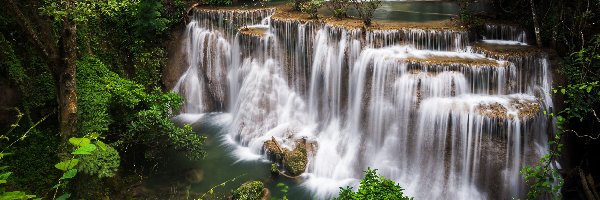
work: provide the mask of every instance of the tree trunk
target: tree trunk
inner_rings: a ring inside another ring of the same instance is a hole
[[[536,13],[535,8],[534,0],[530,0],[530,3],[532,15],[534,26],[535,35],[536,39],[536,43],[538,47],[542,47],[542,42],[540,32],[540,28],[537,17]]]
[[[76,68],[77,52],[76,29],[76,24],[74,20],[67,17],[63,18],[63,27],[60,44],[61,46],[61,61],[58,72],[58,94],[59,114],[60,132],[63,139],[67,139],[75,134],[77,129],[77,104],[76,81]],[[68,1],[67,5],[74,6],[74,1]]]

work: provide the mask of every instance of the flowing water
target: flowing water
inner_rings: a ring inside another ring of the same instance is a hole
[[[533,164],[546,150],[546,136],[552,129],[551,122],[541,112],[552,109],[552,100],[549,96],[551,77],[548,59],[543,53],[523,55],[494,55],[472,49],[468,32],[454,30],[406,29],[380,31],[343,28],[317,23],[270,18],[276,9],[214,11],[197,9],[187,27],[184,42],[188,67],[173,90],[184,96],[185,103],[178,121],[193,122],[204,118],[189,114],[213,113],[218,122],[209,137],[218,138],[214,154],[223,154],[209,159],[203,164],[218,163],[227,172],[262,174],[268,177],[268,171],[256,172],[261,167],[268,168],[263,143],[273,138],[284,147],[292,148],[300,138],[317,144],[314,152],[310,152],[307,170],[298,182],[289,182],[293,187],[292,199],[318,198],[325,199],[335,196],[343,185],[357,187],[363,171],[369,167],[378,169],[380,174],[397,182],[406,189],[405,193],[418,199],[504,199],[523,196],[526,192],[518,171],[526,164]],[[504,25],[486,25],[481,42],[497,45],[523,46],[528,41],[523,31]],[[237,29],[244,27],[260,30],[259,34],[242,33]]]

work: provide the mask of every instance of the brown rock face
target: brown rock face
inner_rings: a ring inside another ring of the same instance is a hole
[[[185,71],[187,67],[186,55],[185,50],[187,46],[184,40],[184,34],[185,26],[182,25],[178,27],[171,33],[173,37],[167,44],[168,58],[167,65],[163,69],[163,74],[162,78],[163,83],[168,90],[172,89],[175,85],[181,76]]]

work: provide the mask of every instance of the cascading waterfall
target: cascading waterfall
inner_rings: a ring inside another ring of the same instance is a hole
[[[551,80],[550,67],[545,55],[529,56],[502,56],[469,48],[468,32],[449,30],[429,30],[411,29],[389,30],[367,30],[338,27],[319,22],[309,22],[271,17],[275,11],[271,9],[242,11],[197,9],[188,25],[186,38],[188,70],[183,74],[173,90],[185,97],[184,113],[199,113],[220,111],[232,113],[232,120],[223,131],[231,140],[256,154],[263,153],[263,143],[273,138],[284,147],[293,147],[296,140],[302,138],[316,142],[318,147],[310,156],[303,186],[309,189],[319,200],[336,195],[339,187],[347,185],[356,187],[363,171],[369,167],[378,169],[381,174],[401,184],[409,195],[422,199],[504,199],[521,196],[525,193],[519,172],[522,166],[536,160],[545,149],[545,136],[552,128],[540,111],[552,109],[552,101],[549,95]],[[526,39],[524,33],[509,28],[487,25],[487,39],[499,41],[489,45],[507,45],[522,46]],[[214,19],[237,18],[227,25]]]

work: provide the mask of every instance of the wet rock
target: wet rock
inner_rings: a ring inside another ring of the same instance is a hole
[[[296,140],[296,144],[293,150],[281,147],[273,137],[271,140],[265,141],[263,148],[264,148],[267,156],[271,161],[282,163],[287,175],[292,177],[297,176],[305,172],[308,162],[308,158],[309,154],[313,154],[317,149],[317,144],[313,142],[303,139]]]
[[[243,27],[242,29],[241,27],[239,31],[241,35],[242,34],[252,36],[259,37],[259,38],[265,35],[268,30],[267,28],[257,27]]]
[[[269,189],[267,188],[263,188],[262,193],[261,200],[267,200],[271,199],[271,193]]]
[[[507,116],[508,111],[504,106],[499,103],[490,103],[492,104],[487,104],[479,105],[476,109],[480,114],[491,118],[505,119],[509,116]]]
[[[297,145],[296,148],[295,147],[293,151],[287,151],[284,155],[283,159],[284,169],[285,167],[287,173],[292,176],[297,176],[303,173],[306,169],[307,164],[308,160],[306,147],[303,145]]]
[[[525,120],[534,118],[538,113],[540,109],[539,103],[530,101],[518,100],[515,99],[511,101],[509,106],[513,109],[517,111],[517,117],[513,114],[509,114],[508,109],[503,105],[499,103],[495,103],[478,105],[476,109],[480,114],[491,118],[508,120],[519,119]]]

